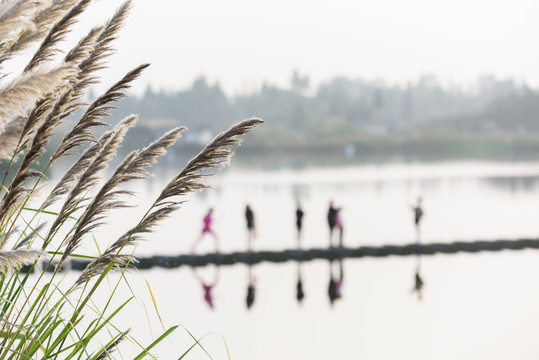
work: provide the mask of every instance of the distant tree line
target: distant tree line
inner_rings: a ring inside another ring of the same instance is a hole
[[[141,98],[130,97],[122,101],[115,112],[118,117],[133,113],[139,114],[141,118],[140,126],[152,128],[166,127],[172,124],[186,124],[193,132],[208,130],[214,132],[223,129],[239,119],[255,115],[265,119],[265,130],[284,130],[294,133],[306,133],[329,129],[345,132],[386,133],[433,132],[447,131],[468,133],[509,132],[519,133],[539,131],[539,95],[537,91],[512,80],[499,80],[491,76],[481,77],[473,87],[442,86],[434,76],[424,76],[406,85],[390,85],[380,80],[370,81],[337,77],[321,84],[315,89],[309,88],[309,78],[294,71],[288,89],[264,83],[258,91],[251,94],[232,96],[227,96],[218,83],[211,84],[203,77],[198,77],[190,88],[174,92],[154,91],[149,87]]]

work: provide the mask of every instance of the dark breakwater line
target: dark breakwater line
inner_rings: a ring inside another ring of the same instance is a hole
[[[129,266],[142,270],[158,267],[168,269],[178,268],[182,266],[201,267],[212,264],[222,266],[241,264],[254,265],[262,262],[279,263],[290,261],[310,261],[319,259],[332,260],[351,258],[379,258],[391,256],[412,256],[416,255],[427,256],[438,254],[473,253],[509,250],[539,249],[539,239],[519,239],[515,240],[500,240],[442,243],[417,244],[370,246],[363,246],[355,248],[347,247],[299,249],[291,249],[280,251],[266,251],[198,254],[188,254],[172,256],[165,256],[157,255],[149,257],[140,257]],[[90,262],[85,260],[73,259],[66,268],[77,271],[83,271]],[[25,265],[21,270],[22,274],[30,271],[33,267]],[[47,266],[46,271],[54,272],[54,264]]]

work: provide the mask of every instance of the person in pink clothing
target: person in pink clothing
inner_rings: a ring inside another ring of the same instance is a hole
[[[337,208],[335,212],[335,214],[334,227],[339,230],[339,247],[341,247],[342,249],[343,243],[343,219],[342,214],[341,212],[342,208]]]
[[[191,248],[191,252],[194,252],[206,234],[210,234],[214,238],[215,246],[215,251],[219,253],[219,245],[218,238],[217,234],[213,231],[212,227],[213,217],[213,210],[211,207],[206,214],[203,219],[203,227],[200,236],[196,239]]]
[[[202,230],[202,234],[209,233],[213,234],[213,230],[211,229],[212,219],[212,215],[213,211],[214,210],[210,209],[203,219],[203,222],[204,226]]]

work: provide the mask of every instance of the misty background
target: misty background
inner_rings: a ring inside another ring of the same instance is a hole
[[[155,90],[149,85],[142,95],[133,95],[121,101],[113,112],[115,119],[134,113],[140,115],[140,122],[128,137],[128,143],[142,143],[179,124],[186,125],[189,129],[176,151],[190,154],[196,151],[213,136],[237,121],[254,115],[265,119],[265,124],[245,140],[244,147],[248,148],[239,152],[239,158],[266,156],[282,165],[316,165],[353,162],[359,159],[367,162],[388,161],[464,159],[529,160],[539,158],[539,92],[525,83],[510,79],[498,79],[493,76],[482,76],[471,86],[443,86],[435,75],[426,75],[404,85],[391,85],[381,80],[352,79],[342,76],[333,78],[316,86],[311,85],[309,76],[293,70],[287,87],[266,83],[251,93],[231,96],[226,94],[219,82],[211,82],[203,76],[197,77],[189,88],[177,91]],[[126,152],[133,147],[127,145]]]
[[[115,105],[111,124],[132,113],[141,115],[136,127],[130,130],[120,151],[126,153],[153,140],[172,127],[185,125],[190,129],[160,163],[153,183],[135,189],[144,200],[166,180],[217,133],[242,119],[256,115],[266,122],[247,136],[232,160],[232,166],[213,180],[211,191],[196,193],[156,236],[158,241],[141,244],[137,251],[150,255],[187,253],[200,232],[201,219],[209,207],[216,208],[216,230],[222,239],[224,252],[246,249],[244,204],[251,204],[257,215],[257,250],[293,248],[297,246],[294,212],[299,200],[305,209],[304,248],[328,246],[327,207],[331,199],[344,210],[346,246],[417,243],[410,207],[420,195],[424,199],[425,217],[421,241],[426,242],[537,237],[539,225],[534,219],[539,209],[539,65],[539,28],[536,20],[539,4],[524,0],[505,1],[457,0],[447,3],[426,0],[334,1],[277,0],[266,2],[247,0],[185,2],[175,0],[137,1],[116,46],[118,51],[88,100],[93,100],[129,70],[146,61],[152,64],[134,85],[132,94]],[[225,336],[235,359],[316,358],[338,357],[439,359],[470,358],[536,358],[539,290],[537,256],[534,250],[485,254],[352,260],[346,262],[343,298],[331,309],[327,297],[330,264],[314,261],[304,265],[306,300],[300,305],[295,303],[297,264],[262,264],[255,269],[259,284],[255,305],[248,313],[245,308],[247,269],[239,265],[224,269],[216,294],[216,311],[209,309],[191,269],[152,272],[148,275],[168,321],[182,323],[198,335],[212,330]],[[422,302],[410,293],[419,263],[426,286]],[[221,342],[209,351],[218,358],[225,358]],[[117,7],[121,0],[100,1],[100,6]],[[207,239],[200,251],[213,251],[212,242]],[[90,22],[103,15],[97,10]],[[314,318],[322,325],[311,327]]]
[[[90,100],[100,95],[123,74],[144,61],[152,64],[134,85],[131,95],[117,104],[113,121],[131,113],[140,114],[140,121],[127,138],[126,153],[144,141],[152,140],[171,127],[186,125],[189,129],[172,153],[187,159],[214,135],[240,120],[254,115],[264,119],[265,124],[247,138],[237,153],[236,161],[253,165],[302,167],[312,165],[465,159],[536,160],[539,149],[537,99],[539,84],[539,52],[536,45],[539,34],[535,19],[539,5],[528,1],[457,1],[446,3],[412,0],[405,3],[389,0],[374,2],[277,0],[270,3],[236,0],[224,3],[213,0],[195,3],[172,0],[154,2],[136,2],[117,42],[117,52],[102,73],[104,81],[94,87]],[[99,6],[91,7],[76,32],[85,33],[108,8],[112,13],[122,0],[99,1]]]

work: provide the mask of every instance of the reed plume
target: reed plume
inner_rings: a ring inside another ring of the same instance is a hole
[[[255,118],[243,121],[217,136],[168,183],[147,212],[136,225],[110,244],[80,275],[74,283],[64,284],[71,278],[61,276],[57,272],[82,244],[107,219],[109,211],[130,206],[129,196],[134,194],[122,186],[128,182],[150,177],[150,167],[179,139],[186,128],[178,127],[169,131],[148,146],[128,154],[112,172],[111,176],[102,183],[101,176],[120,146],[127,131],[139,118],[135,115],[128,116],[98,139],[93,132],[96,126],[103,125],[114,103],[126,96],[125,92],[148,65],[144,64],[133,69],[89,105],[83,100],[90,85],[99,82],[98,71],[106,67],[106,61],[114,50],[112,45],[133,4],[132,0],[124,2],[111,18],[102,25],[94,27],[62,57],[62,43],[76,22],[90,5],[91,0],[0,0],[0,68],[4,61],[35,45],[33,56],[24,69],[8,83],[0,72],[0,159],[10,159],[1,186],[4,191],[0,200],[0,287],[2,306],[0,321],[0,359],[69,358],[90,358],[99,360],[114,357],[113,352],[124,339],[131,339],[127,332],[120,331],[111,321],[129,300],[111,310],[111,298],[117,296],[116,290],[105,300],[106,304],[101,309],[95,292],[113,265],[124,266],[129,262],[136,261],[132,254],[122,251],[154,228],[156,224],[181,206],[187,193],[207,187],[203,179],[211,174],[210,169],[227,163],[242,136],[263,121]],[[55,160],[75,152],[75,148],[83,145],[87,147],[40,205],[34,206],[27,201],[40,190],[38,186]],[[45,271],[36,267],[39,276],[20,276],[22,263],[35,263],[46,254],[48,265],[57,264],[52,276],[43,277]],[[85,109],[55,150],[50,148],[52,136],[66,119]],[[150,355],[149,350],[171,333],[178,326],[173,326],[146,348],[136,342],[143,349],[136,359]],[[54,155],[42,166],[36,165],[47,149]],[[48,209],[59,200],[63,200],[58,209]],[[81,326],[80,319],[96,314]],[[109,336],[102,346],[100,333]],[[101,275],[98,281],[87,283],[96,275]],[[95,314],[86,310],[88,306],[94,307]],[[38,250],[34,248],[38,238],[41,242]]]
[[[77,286],[86,283],[91,277],[99,275],[112,266],[123,266],[126,261],[132,261],[131,256],[118,254],[124,247],[132,245],[139,240],[141,234],[152,232],[155,226],[179,208],[183,201],[178,199],[190,192],[208,187],[201,181],[210,174],[203,171],[227,163],[233,153],[230,148],[241,143],[241,136],[247,133],[254,127],[262,123],[262,119],[252,118],[238,123],[215,137],[198,155],[191,159],[181,171],[167,184],[140,223],[128,231],[107,248],[103,255],[89,264],[76,282]]]
[[[27,116],[24,106],[28,104],[32,104],[38,99],[42,97],[47,93],[52,91],[70,74],[72,74],[74,69],[68,65],[63,65],[54,69],[37,71],[22,75],[9,84],[0,89],[0,118],[9,118],[11,112],[23,116]]]
[[[40,128],[40,131],[36,131],[36,135],[33,139],[31,148],[26,154],[14,178],[10,184],[0,203],[0,224],[5,224],[6,219],[10,217],[11,215],[20,211],[19,205],[31,194],[31,190],[24,186],[25,181],[33,177],[46,179],[46,176],[40,172],[30,167],[36,160],[50,140],[53,131],[57,124],[50,116]],[[1,249],[4,244],[4,240],[0,244]]]
[[[92,28],[86,36],[79,41],[77,45],[68,52],[64,59],[65,63],[69,63],[73,62],[78,63],[88,58],[90,54],[96,46],[98,38],[103,31],[105,27],[104,25]]]
[[[130,87],[130,83],[138,78],[142,72],[150,64],[143,64],[126,74],[120,81],[115,84],[101,96],[96,99],[89,107],[81,118],[77,125],[66,135],[53,156],[51,162],[62,156],[67,155],[70,150],[84,142],[91,141],[95,141],[95,137],[90,130],[91,127],[106,125],[101,119],[109,115],[109,111],[114,108],[109,103],[116,102],[126,96],[124,91]]]
[[[74,163],[57,184],[43,204],[41,209],[47,208],[55,202],[62,196],[70,192],[75,183],[79,178],[80,174],[86,170],[92,163],[104,144],[108,141],[113,132],[107,132],[94,144],[87,149],[75,163]]]
[[[8,41],[24,30],[30,28],[34,27],[33,16],[46,5],[47,1],[39,0],[30,1],[24,0],[14,0],[10,1],[3,1],[0,5],[0,39]]]
[[[38,237],[40,232],[46,225],[46,223],[42,222],[34,229],[29,229],[31,230],[29,234],[17,243],[14,247],[14,249],[21,249],[29,245],[33,239],[37,234]],[[14,231],[13,230],[9,233],[13,233]]]
[[[72,68],[67,68],[71,70],[66,73],[65,77],[59,80],[55,88],[53,83],[49,84],[53,87],[54,91],[49,91],[38,99],[33,106],[32,110],[27,114],[23,107],[19,104],[19,109],[26,115],[13,118],[7,121],[7,125],[12,126],[23,127],[18,141],[15,147],[11,148],[5,148],[4,151],[9,156],[0,156],[0,158],[9,158],[28,148],[30,142],[33,138],[37,127],[42,125],[53,109],[57,111],[63,107],[58,102],[60,101],[58,93],[62,93],[62,88],[68,90],[68,82],[75,74]],[[63,119],[55,117],[54,119]],[[67,100],[67,97],[62,100]]]
[[[66,57],[66,61],[74,62],[85,59],[79,66],[78,73],[72,72],[63,79],[75,87],[65,87],[63,94],[56,102],[52,114],[50,104],[54,95],[50,92],[40,99],[29,116],[25,128],[24,136],[47,114],[49,115],[48,121],[40,131],[47,130],[47,135],[66,118],[85,104],[75,103],[82,95],[87,86],[91,84],[91,74],[101,68],[100,61],[95,62],[95,58],[102,59],[108,55],[104,48],[109,49],[110,42],[114,40],[117,32],[121,27],[131,5],[127,1],[105,27],[94,28],[90,32]],[[93,126],[105,124],[98,119],[107,115],[111,107],[106,104],[114,101],[118,101],[125,96],[124,90],[130,87],[130,82],[134,81],[149,64],[144,64],[129,72],[124,78],[114,85],[102,96],[93,103],[79,122],[64,139],[52,158],[51,162],[64,155],[78,144],[84,141],[91,141],[95,139],[88,129]],[[62,19],[61,24],[68,23],[70,26],[73,22],[73,17],[81,13],[88,5],[88,1],[83,0],[70,12]],[[25,148],[26,142],[22,142],[21,150]],[[60,31],[55,27],[50,32]],[[59,28],[64,32],[64,25]]]
[[[21,137],[22,137],[23,133],[24,122],[24,118],[19,116],[10,121],[4,126],[0,132],[0,159],[8,159],[12,157]]]
[[[31,178],[39,178],[46,179],[46,176],[37,170],[27,169],[26,170],[18,173],[14,180],[10,185],[10,187],[6,192],[0,203],[0,224],[6,225],[6,220],[11,217],[11,215],[18,213],[21,209],[21,205],[26,198],[32,194],[32,190],[24,187],[24,182]],[[5,245],[4,238],[0,243],[0,249]]]
[[[0,64],[17,54],[26,49],[30,46],[44,38],[55,23],[77,3],[77,0],[53,0],[49,6],[44,7],[38,6],[36,9],[35,15],[31,15],[30,11],[28,12],[29,24],[21,29],[21,31],[17,37],[5,45],[0,56]],[[22,0],[21,3],[27,2],[26,0]],[[31,3],[35,2],[35,0],[28,2]],[[38,4],[42,4],[41,0]]]
[[[132,192],[123,190],[114,190],[120,185],[130,181],[144,179],[151,174],[145,169],[156,163],[158,157],[166,154],[166,148],[174,144],[186,128],[182,127],[169,131],[160,138],[139,152],[131,152],[121,163],[107,182],[103,185],[98,193],[87,207],[85,213],[80,217],[75,226],[75,231],[74,236],[69,240],[76,242],[85,234],[99,226],[109,210],[115,208],[128,207],[127,203],[117,199],[122,195],[132,195]],[[70,248],[69,241],[67,247]]]
[[[124,119],[113,129],[105,142],[101,146],[98,153],[81,175],[65,201],[63,206],[44,242],[43,249],[47,246],[57,229],[67,218],[70,215],[80,207],[84,196],[88,190],[97,184],[99,180],[98,174],[107,167],[108,162],[113,157],[122,141],[128,129],[135,124],[138,119],[134,114]],[[62,258],[62,263],[68,255],[79,246],[81,238],[80,233],[74,232],[66,241],[66,250]]]
[[[25,262],[32,262],[44,254],[42,251],[27,249],[16,249],[18,250],[4,251],[0,251],[0,271],[4,272],[4,269],[11,270],[19,266]]]
[[[182,171],[167,184],[155,202],[153,207],[158,207],[175,203],[170,202],[172,198],[184,195],[189,192],[207,187],[200,180],[209,175],[202,172],[206,169],[214,168],[220,165],[228,162],[233,153],[230,147],[241,144],[241,138],[238,137],[247,133],[254,127],[259,125],[264,122],[258,118],[252,118],[243,121],[233,126],[228,130],[221,133],[214,138],[199,154],[189,161]]]
[[[120,334],[107,345],[106,348],[102,349],[98,356],[94,358],[96,359],[94,360],[103,360],[110,359],[110,356],[115,350],[122,341],[124,341],[127,336],[131,330],[132,329],[128,329],[127,331]]]
[[[64,40],[71,27],[76,21],[77,16],[83,13],[90,3],[91,0],[81,0],[53,26],[37,51],[24,70],[24,72],[30,72],[42,63],[50,61],[58,51],[57,46],[60,41]]]
[[[130,0],[124,3],[116,12],[112,18],[107,22],[104,28],[98,35],[94,49],[91,51],[90,56],[79,65],[80,75],[77,84],[73,85],[74,90],[73,97],[75,99],[80,99],[90,85],[97,82],[96,72],[104,68],[106,66],[102,62],[113,52],[112,43],[117,37],[118,32],[122,27],[132,6],[132,1]]]
[[[31,190],[24,187],[25,181],[33,177],[46,179],[45,175],[38,171],[30,168],[30,167],[45,150],[46,145],[48,145],[56,127],[61,123],[62,119],[60,115],[63,109],[70,99],[71,90],[67,89],[64,93],[56,102],[53,108],[49,113],[46,119],[36,132],[32,140],[32,143],[6,193],[0,202],[0,224],[4,223],[6,219],[19,210],[19,205],[31,194]],[[5,244],[2,241],[0,248]],[[36,114],[32,111],[31,115]],[[44,106],[44,103],[39,104]]]
[[[53,108],[54,102],[58,100],[58,91],[53,91],[48,93],[37,101],[34,107],[28,116],[17,147],[17,153],[26,149],[33,134],[37,126],[40,125]],[[92,29],[65,57],[64,62],[79,65],[82,61],[87,59],[95,47],[98,36],[103,30],[105,26],[101,26]],[[63,111],[59,118],[63,119],[71,115],[77,110],[85,104],[78,103],[74,105],[72,102],[79,99],[73,95],[73,91],[71,91],[68,103],[64,105]],[[71,85],[77,84],[80,76],[77,74],[76,78],[71,77],[67,79],[71,81]],[[11,148],[7,152],[11,156]],[[0,158],[2,158],[1,153]]]
[[[11,121],[20,121],[24,126],[21,132],[18,142],[14,151],[14,154],[17,155],[28,148],[33,140],[37,128],[42,125],[44,121],[49,114],[57,100],[57,94],[53,92],[50,92],[35,103],[34,107],[27,117],[25,123],[23,117],[20,117]],[[12,151],[7,149],[5,150]],[[13,155],[13,153],[9,154]]]

